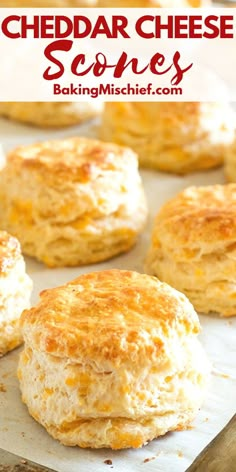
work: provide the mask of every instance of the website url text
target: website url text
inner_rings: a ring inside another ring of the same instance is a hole
[[[81,84],[75,85],[71,83],[68,87],[64,87],[59,84],[53,84],[53,91],[54,95],[67,95],[88,96],[92,98],[97,98],[101,96],[114,96],[121,95],[125,96],[130,95],[134,96],[143,95],[182,95],[182,87],[155,87],[153,84],[149,83],[146,87],[140,86],[137,84],[134,86],[129,83],[123,87],[118,87],[114,84],[100,84],[96,87],[86,87]]]

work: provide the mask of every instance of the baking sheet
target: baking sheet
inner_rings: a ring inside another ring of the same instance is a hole
[[[201,316],[202,330],[201,339],[213,365],[211,384],[205,403],[191,429],[183,432],[171,433],[160,439],[153,441],[142,449],[113,452],[109,450],[85,450],[78,448],[66,448],[50,437],[43,428],[30,417],[25,406],[21,403],[16,371],[19,349],[0,359],[0,447],[52,468],[60,472],[104,472],[110,469],[121,472],[143,471],[148,472],[183,472],[201,450],[222,428],[235,412],[236,386],[236,319],[220,319],[213,316]],[[33,304],[37,301],[39,292],[43,289],[56,286],[74,278],[81,273],[108,268],[132,269],[143,272],[143,261],[148,247],[153,218],[160,206],[177,192],[189,185],[224,183],[223,170],[215,170],[209,172],[180,177],[146,171],[141,171],[149,203],[150,212],[146,232],[141,236],[137,245],[131,252],[104,263],[83,268],[63,269],[48,269],[31,259],[26,259],[28,272],[34,280]],[[0,119],[0,139],[6,151],[17,145],[45,139],[58,138],[80,135],[94,136],[96,132],[96,124],[87,125],[58,131],[42,131]],[[104,463],[108,458],[113,462],[109,465]]]

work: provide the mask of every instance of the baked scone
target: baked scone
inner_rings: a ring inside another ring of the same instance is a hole
[[[227,151],[225,155],[225,175],[228,182],[236,182],[236,133],[233,142],[231,146],[227,148]]]
[[[110,447],[114,449],[137,448],[168,431],[185,429],[193,419],[202,403],[209,372],[209,365],[198,339],[199,325],[198,317],[187,298],[167,285],[152,277],[134,272],[115,270],[109,270],[83,275],[61,287],[41,292],[41,303],[22,314],[22,326],[25,346],[20,358],[18,373],[22,395],[31,415],[55,438],[60,440],[64,445],[97,448]]]
[[[154,226],[151,245],[147,259],[146,269],[149,274],[156,275],[159,279],[168,283],[185,294],[200,313],[207,313],[215,312],[223,316],[232,316],[236,314],[236,184],[229,184],[224,186],[220,185],[201,187],[190,187],[165,204],[157,215]]]
[[[208,0],[98,0],[98,7],[111,7],[116,8],[120,7],[139,8],[157,8],[161,7],[165,8],[188,7],[202,7],[210,4]]]
[[[30,306],[30,299],[32,288],[32,283],[25,271],[25,263],[21,253],[20,243],[13,237],[3,231],[0,231],[0,356],[1,356],[20,345],[22,341],[22,336],[19,321],[22,311]]]
[[[101,130],[102,139],[129,146],[138,153],[141,166],[148,167],[159,170],[181,174],[211,168],[222,164],[227,147],[231,144],[234,137],[235,121],[234,113],[226,103],[195,103],[187,102],[181,103],[173,102],[141,103],[106,103]]]
[[[99,114],[102,110],[103,105],[99,102],[92,101],[88,102],[26,102],[0,102],[0,115],[16,121],[44,128],[54,128],[65,127],[75,125],[92,118]]]
[[[0,143],[0,172],[1,170],[5,165],[6,163],[6,160],[5,153],[4,153],[2,145]]]
[[[103,261],[128,250],[133,246],[146,221],[147,207],[142,184],[138,169],[137,157],[131,150],[112,144],[86,138],[77,137],[63,140],[44,142],[16,148],[7,157],[7,163],[0,175],[0,226],[18,238],[25,254],[35,257],[49,266],[75,266]]]
[[[0,7],[4,7],[9,8],[15,7],[22,8],[27,7],[32,8],[36,7],[40,8],[58,7],[62,8],[75,7],[89,7],[96,6],[96,0],[0,0]]]

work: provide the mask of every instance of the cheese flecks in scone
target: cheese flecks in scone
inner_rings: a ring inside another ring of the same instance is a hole
[[[222,165],[227,150],[234,138],[235,120],[235,114],[226,103],[159,102],[155,103],[119,103],[106,103],[102,119],[101,138],[108,141],[113,141],[119,144],[128,146],[137,152],[141,166],[163,171],[180,174],[213,168]]]
[[[209,365],[204,352],[197,338],[199,330],[199,319],[192,306],[185,296],[153,277],[128,271],[108,270],[83,275],[63,286],[42,292],[39,304],[30,310],[24,312],[22,319],[25,347],[20,359],[18,373],[23,399],[33,417],[46,428],[49,433],[65,445],[96,448],[109,447],[116,449],[140,447],[150,440],[164,434],[168,431],[185,429],[195,416],[202,403],[209,375]]]
[[[222,316],[231,316],[236,315],[236,275],[235,271],[236,251],[236,183],[226,185],[215,185],[203,187],[192,187],[188,188],[166,203],[157,215],[154,225],[151,244],[146,263],[146,269],[149,274],[156,275],[159,279],[168,283],[185,294],[199,312],[206,313],[216,312]]]
[[[22,256],[19,242],[16,239],[5,232],[0,231],[0,357],[22,343],[22,339],[21,330],[19,324],[19,319],[22,311],[30,306],[30,297],[32,289],[32,283],[25,271],[25,264]]]

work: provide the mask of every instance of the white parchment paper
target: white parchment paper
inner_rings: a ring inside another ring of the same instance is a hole
[[[222,319],[211,316],[201,316],[202,332],[200,337],[208,354],[213,366],[211,385],[205,402],[195,421],[191,430],[168,434],[163,438],[153,441],[142,449],[113,452],[109,450],[85,450],[78,448],[66,448],[50,437],[43,428],[30,417],[25,406],[21,402],[16,372],[19,353],[19,349],[0,359],[0,447],[52,468],[59,472],[105,472],[111,469],[118,472],[184,472],[196,456],[213,438],[223,427],[235,412],[236,390],[236,318]],[[110,268],[134,269],[143,273],[143,262],[149,242],[153,218],[161,205],[180,190],[190,185],[204,185],[224,182],[223,170],[216,170],[208,172],[181,177],[147,171],[141,171],[149,203],[149,219],[146,231],[140,238],[139,242],[131,252],[104,263],[83,268],[63,269],[48,269],[31,259],[27,259],[27,269],[34,282],[33,304],[37,301],[39,292],[43,289],[52,287],[68,281],[85,272]],[[56,131],[42,131],[0,119],[0,141],[5,152],[18,145],[46,139],[78,135],[94,136],[96,130],[93,125]],[[112,459],[112,465],[104,464],[105,459]]]

